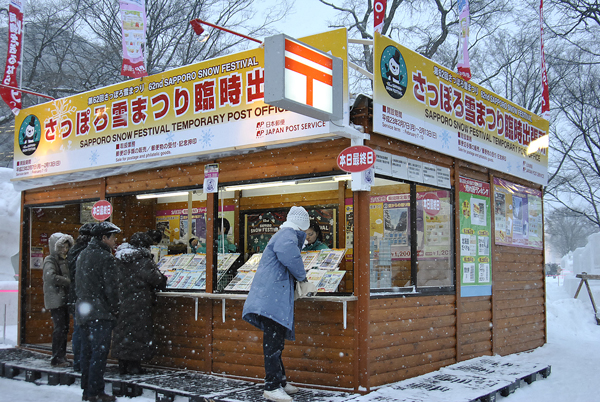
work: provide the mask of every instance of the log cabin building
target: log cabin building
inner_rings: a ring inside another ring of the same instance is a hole
[[[545,285],[541,190],[547,179],[547,156],[543,148],[528,154],[525,149],[548,133],[548,122],[387,39],[375,37],[374,95],[349,98],[346,79],[343,85],[343,116],[337,120],[319,120],[264,103],[261,82],[267,79],[264,50],[259,48],[22,110],[15,126],[15,187],[22,189],[19,347],[48,351],[52,330],[51,314],[44,309],[40,258],[48,254],[47,237],[58,231],[76,236],[79,226],[90,218],[90,205],[99,200],[109,200],[114,210],[109,219],[123,230],[118,242],[126,241],[133,233],[159,227],[166,231],[165,243],[186,242],[191,232],[213,247],[206,248],[206,282],[204,290],[169,290],[159,294],[155,308],[155,331],[158,353],[149,364],[261,380],[264,375],[261,332],[240,319],[246,292],[227,291],[218,283],[216,242],[218,217],[226,216],[231,224],[230,238],[239,252],[241,265],[268,240],[269,230],[260,231],[261,224],[274,226],[292,205],[304,206],[323,228],[328,246],[347,251],[337,269],[345,273],[335,291],[295,301],[296,341],[287,343],[283,357],[288,377],[294,382],[363,392],[385,384],[424,374],[463,360],[494,354],[506,355],[533,349],[546,344]],[[372,148],[376,159],[371,169],[349,174],[340,168],[338,154],[356,144]],[[340,30],[303,39],[304,43],[342,59],[347,78],[346,32]],[[38,131],[33,153],[23,134],[30,126]],[[213,170],[218,163],[218,178],[214,192],[206,192]],[[240,81],[241,99],[236,98],[235,87]]]

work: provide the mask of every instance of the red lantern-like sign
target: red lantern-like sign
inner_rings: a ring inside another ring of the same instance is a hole
[[[365,171],[374,165],[376,157],[375,155],[375,151],[369,147],[365,146],[352,146],[344,150],[338,155],[337,162],[340,169],[346,172],[352,173]]]
[[[100,200],[93,205],[91,213],[94,218],[99,221],[103,221],[107,219],[112,215],[113,209],[111,203],[105,200]]]

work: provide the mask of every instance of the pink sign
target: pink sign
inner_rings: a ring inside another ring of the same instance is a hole
[[[120,5],[122,29],[122,46],[123,58],[121,74],[132,78],[144,77],[148,75],[145,65],[146,25],[145,0],[121,0]]]

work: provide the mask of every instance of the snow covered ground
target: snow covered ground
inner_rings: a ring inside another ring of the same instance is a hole
[[[581,402],[591,402],[600,400],[596,382],[597,374],[600,368],[600,326],[596,325],[593,309],[587,297],[576,300],[559,285],[557,280],[549,278],[547,282],[547,291],[548,343],[532,352],[519,355],[519,361],[551,365],[552,374],[546,379],[538,381],[517,390],[511,395],[499,400],[509,402],[562,402],[566,401]],[[0,378],[1,400],[27,402],[51,401],[72,402],[81,401],[81,392],[77,386],[38,386],[30,383]],[[10,347],[15,344],[16,334],[16,326],[7,326],[6,341],[1,347]],[[369,402],[385,393],[385,388],[364,396],[359,401]],[[135,399],[136,402],[152,402],[155,396],[149,393]],[[117,400],[123,402],[131,399],[123,397]]]

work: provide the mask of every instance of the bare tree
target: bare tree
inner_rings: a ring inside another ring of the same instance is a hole
[[[434,2],[424,2],[416,0],[394,0],[388,1],[382,34],[389,37],[427,57],[437,61],[449,68],[454,68],[458,60],[458,10],[456,1],[435,0]],[[373,9],[372,0],[365,1],[351,0],[340,1],[328,0],[319,0],[324,4],[338,11],[338,19],[334,22],[330,22],[330,27],[348,27],[349,36],[369,39],[373,39]],[[477,49],[479,42],[484,41],[499,28],[492,22],[500,20],[512,11],[507,0],[491,2],[476,0],[470,3],[471,18],[471,41],[470,48]],[[350,47],[349,60],[373,73],[373,48],[368,45],[361,45],[359,49]],[[355,92],[370,92],[372,84],[361,77],[354,76],[351,86]]]
[[[563,256],[579,247],[584,247],[587,243],[587,237],[592,234],[599,231],[599,227],[593,224],[585,217],[565,207],[561,207],[553,210],[546,215],[545,220],[545,229],[547,242],[549,242],[552,248],[561,256]]]
[[[266,15],[259,15],[254,9],[252,0],[158,0],[147,3],[147,43],[146,68],[150,75],[172,68],[220,56],[248,46],[248,41],[236,36],[211,28],[208,41],[199,42],[188,21],[197,18],[238,31],[247,35],[261,37],[269,33],[269,25],[282,18],[289,7],[287,2],[280,2],[276,7],[268,9]],[[121,29],[118,2],[110,0],[81,0],[85,21],[94,35],[113,55],[104,61],[110,64],[113,71],[120,71],[121,63]]]

